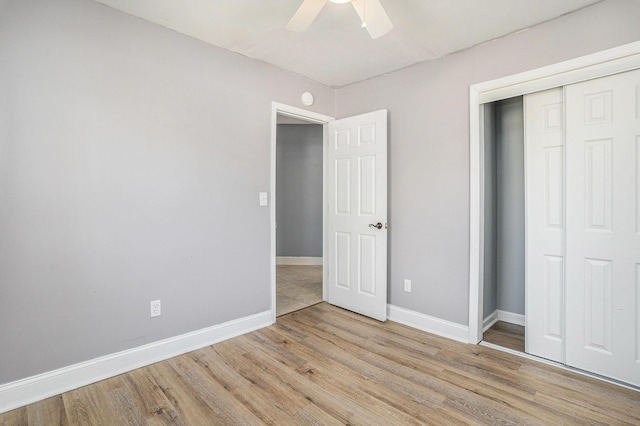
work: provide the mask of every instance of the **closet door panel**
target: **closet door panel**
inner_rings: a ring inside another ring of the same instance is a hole
[[[563,92],[561,88],[525,95],[526,213],[526,323],[525,332],[526,352],[537,356],[563,363],[564,309],[564,197],[564,157]]]
[[[639,230],[640,182],[640,69],[566,87],[566,168],[566,268],[566,315],[566,364],[640,386],[640,347],[639,336],[640,322],[639,297],[640,234]]]

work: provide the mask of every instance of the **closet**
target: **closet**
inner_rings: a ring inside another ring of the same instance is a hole
[[[525,275],[526,289],[526,352],[538,356],[635,385],[640,385],[640,70],[634,70],[524,96],[525,137],[526,249]]]
[[[485,205],[484,224],[484,290],[483,301],[484,325],[484,341],[521,352],[525,350],[523,329],[525,314],[525,193],[523,96],[518,96],[485,105],[484,142],[485,153],[484,160],[485,173],[484,186]]]

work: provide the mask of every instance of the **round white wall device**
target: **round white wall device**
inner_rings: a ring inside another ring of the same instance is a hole
[[[309,92],[304,92],[301,96],[301,100],[303,105],[307,106],[311,106],[314,102],[314,98],[312,94]]]

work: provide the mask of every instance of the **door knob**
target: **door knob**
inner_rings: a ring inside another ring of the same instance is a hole
[[[376,223],[378,224],[369,224],[369,227],[373,228],[382,229],[383,225],[381,222]]]

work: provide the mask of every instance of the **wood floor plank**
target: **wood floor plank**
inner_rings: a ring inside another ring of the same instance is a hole
[[[105,402],[106,410],[103,410],[102,419],[103,424],[119,425],[123,424],[139,426],[143,426],[147,424],[144,418],[144,415],[135,402],[135,400],[123,380],[121,376],[115,378],[102,381],[97,383],[96,392],[101,393],[107,397]],[[118,413],[117,419],[113,418],[113,413]],[[112,382],[109,387],[111,379]]]
[[[302,344],[292,342],[288,342],[272,330],[263,332],[276,342],[279,338],[282,345],[287,347],[287,351],[293,352],[302,356],[308,356],[313,359],[313,367],[302,366],[296,370],[314,382],[331,384],[332,386],[353,388],[360,395],[367,395],[383,404],[405,413],[421,421],[428,421],[429,407],[434,408],[438,406],[426,398],[424,392],[418,387],[407,381],[397,377],[389,375],[386,380],[372,375],[367,375],[360,371],[356,371],[341,364],[337,361],[321,355],[314,352]],[[262,340],[256,335],[256,339]]]
[[[306,356],[313,356],[315,360],[320,360],[335,369],[335,373],[344,375],[352,373],[364,378],[370,386],[374,384],[379,384],[381,389],[387,392],[391,388],[403,398],[414,401],[422,405],[436,407],[444,400],[445,396],[431,392],[425,391],[424,387],[416,384],[414,380],[408,380],[373,363],[368,362],[362,357],[354,357],[347,352],[337,349],[330,351],[321,350],[326,342],[313,338],[297,343],[293,342],[287,345],[289,349]],[[263,330],[263,334],[273,335],[286,341],[287,337],[279,328]],[[416,371],[412,370],[411,374],[415,375]]]
[[[494,357],[492,353],[486,353],[481,350],[475,351],[460,351],[456,352],[444,350],[437,354],[441,362],[446,365],[446,369],[467,377],[472,378],[487,385],[496,385],[508,390],[513,394],[526,399],[533,399],[537,390],[526,381],[522,379],[518,372],[521,366],[522,359],[510,360],[503,363],[500,357]]]
[[[544,365],[531,364],[522,365],[521,372],[524,376],[536,381],[536,386],[539,390],[536,397],[545,399],[552,398],[561,401],[566,406],[583,413],[589,413],[594,411],[630,424],[640,425],[640,392],[635,391],[587,377],[582,377],[574,373],[570,373]]]
[[[502,321],[498,321],[483,334],[483,341],[520,352],[525,352],[525,327],[520,325],[509,323]]]
[[[448,390],[441,387],[446,384],[434,382],[434,374],[442,370],[443,366],[429,359],[414,360],[403,362],[397,361],[404,358],[403,354],[397,354],[387,348],[380,349],[361,340],[354,336],[339,339],[339,335],[332,331],[328,332],[321,330],[331,330],[327,325],[323,325],[315,332],[310,332],[314,335],[305,340],[305,344],[316,351],[330,357],[339,358],[341,362],[353,369],[367,369],[371,375],[379,371],[383,371],[406,379],[414,382],[426,389],[431,390],[430,394],[435,395],[438,400],[446,396]],[[298,319],[304,323],[304,319]],[[394,362],[389,362],[390,358]]]
[[[147,369],[142,368],[130,372],[123,375],[123,379],[136,403],[140,408],[146,422],[150,425],[173,425],[184,426],[186,423],[164,393],[161,388]]]
[[[593,409],[614,413],[616,418],[620,421],[627,421],[631,420],[631,424],[640,424],[637,417],[629,417],[626,413],[638,413],[640,406],[638,392],[629,390],[624,388],[533,361],[516,357],[520,363],[519,368],[515,371],[511,368],[500,369],[501,361],[513,358],[510,354],[479,346],[472,349],[476,356],[470,357],[463,351],[449,354],[448,358],[454,360],[456,365],[466,366],[459,371],[475,371],[476,376],[488,378],[484,382],[489,385],[493,382],[500,383],[506,387],[510,383],[522,383],[531,391],[535,391],[534,400],[541,405],[540,410],[551,412],[557,410],[572,411],[576,417],[575,422],[593,424],[603,424],[594,420]],[[543,402],[541,398],[542,392],[552,391],[554,397]],[[602,393],[609,387],[615,390],[616,398],[612,398]],[[553,398],[565,398],[562,404],[551,403]],[[555,378],[557,386],[549,387],[549,380]],[[601,417],[604,424],[616,424],[607,422],[606,417]],[[535,370],[535,374],[526,374],[531,369]],[[487,362],[489,357],[495,358],[495,361]],[[628,399],[624,394],[631,395]]]
[[[270,395],[279,406],[286,410],[290,410],[291,416],[296,416],[307,408],[309,404],[315,404],[321,408],[328,421],[334,422],[336,418],[343,422],[355,422],[355,414],[350,411],[342,409],[340,399],[327,390],[322,388],[300,376],[297,372],[288,371],[282,372],[277,364],[263,360],[258,364],[248,351],[244,351],[240,357],[229,356],[228,350],[224,345],[220,345],[217,349],[234,368],[249,380]],[[239,343],[241,339],[236,339],[234,346]],[[256,364],[260,368],[255,368]]]
[[[370,335],[393,338],[406,344],[416,343],[426,351],[431,353],[435,353],[439,350],[446,348],[455,350],[460,348],[459,343],[449,339],[425,339],[425,332],[397,323],[390,321],[382,323],[376,320],[345,310],[339,310],[339,312],[332,312],[326,308],[332,308],[330,304],[325,303],[317,305],[317,309],[299,311],[299,316],[304,316],[322,324],[327,324],[335,326],[343,330],[349,330],[353,327],[364,327],[376,330]]]
[[[280,405],[280,401],[274,402],[273,395],[263,391],[251,381],[246,379],[233,368],[217,351],[213,351],[209,349],[197,351],[189,355],[197,363],[201,366],[203,374],[220,383],[238,403],[243,405],[265,424],[289,424],[293,422],[293,417],[287,414],[287,410],[283,409]]]
[[[487,423],[476,420],[466,415],[461,411],[456,410],[447,405],[444,404],[438,409],[436,418],[441,419],[447,422],[443,424],[452,425],[467,425],[478,426],[487,425]]]
[[[210,380],[192,360],[187,356],[180,356],[169,360],[171,365],[181,377],[198,396],[203,401],[213,410],[213,418],[220,424],[249,425],[256,424],[259,420],[249,409],[238,401],[216,380]]]
[[[573,401],[568,401],[557,395],[549,395],[541,392],[536,395],[535,401],[545,408],[556,411],[561,411],[575,419],[573,423],[581,423],[587,425],[636,425],[640,424],[638,420],[627,416],[623,413],[615,413],[610,411],[606,414],[597,408],[580,404]]]
[[[330,359],[317,356],[309,356],[309,364],[296,369],[301,375],[324,388],[330,389],[343,400],[365,407],[376,407],[371,410],[374,414],[383,409],[387,417],[402,424],[415,424],[416,420],[420,420],[420,414],[426,410],[415,410],[419,404],[405,398],[398,398],[396,392],[379,392],[369,379],[358,372],[349,369]],[[299,354],[303,356],[309,354],[299,346]],[[287,347],[287,351],[297,351],[290,343]],[[280,359],[272,352],[269,356],[282,363]],[[256,340],[261,342],[256,336]]]
[[[63,426],[65,426],[69,424],[62,395],[59,395],[54,397],[48,398],[42,401],[37,402],[26,407],[27,409],[28,423],[40,425],[53,424]]]
[[[313,404],[309,404],[302,410],[295,414],[295,424],[303,425],[326,426],[337,426],[344,425],[345,423],[330,415],[317,405]]]
[[[77,425],[85,425],[98,424],[98,415],[92,405],[94,404],[86,404],[83,400],[82,392],[76,390],[63,394],[63,399],[66,413],[70,424]]]
[[[413,382],[422,387],[426,394],[430,395],[437,401],[447,396],[452,397],[456,400],[478,400],[475,405],[482,406],[484,402],[478,395],[467,392],[456,386],[452,386],[446,381],[439,379],[434,375],[443,368],[433,369],[424,367],[425,363],[415,364],[410,366],[395,362],[388,362],[384,355],[376,354],[373,347],[368,351],[350,342],[343,340],[332,342],[309,338],[304,342],[318,352],[323,352],[328,356],[333,356],[340,360],[351,368],[369,370],[376,368],[385,370],[393,376],[400,377]],[[325,337],[318,333],[318,339]],[[334,337],[338,337],[333,333],[327,333]],[[351,341],[358,340],[354,336]],[[336,343],[334,347],[330,347],[332,343]]]
[[[0,425],[22,426],[26,426],[30,424],[28,418],[27,407],[20,407],[22,408],[15,409],[2,414],[0,414]]]
[[[63,399],[66,413],[70,424],[87,425],[119,425],[123,424],[130,425],[146,425],[141,412],[138,411],[132,396],[128,390],[121,376],[116,377],[101,381],[63,394]]]
[[[0,415],[0,425],[248,425],[298,425],[376,424],[483,425],[505,424],[526,425],[640,425],[640,393],[635,391],[487,347],[463,344],[391,322],[382,323],[323,303],[278,318],[278,322],[272,326],[81,388]]]
[[[508,387],[504,387],[497,383],[492,384],[481,377],[465,374],[463,369],[460,373],[446,370],[438,376],[454,385],[484,397],[493,402],[495,410],[502,412],[506,411],[502,408],[506,405],[520,424],[550,424],[556,422],[563,424],[570,424],[575,423],[577,419],[560,410],[548,406],[545,408],[535,400],[535,395],[519,394],[515,393]],[[487,404],[483,404],[483,410],[486,410]],[[486,420],[482,416],[481,420]]]
[[[187,425],[214,425],[216,418],[215,413],[203,399],[198,394],[195,390],[190,387],[169,362],[162,362],[146,367],[153,378],[172,405]]]
[[[319,327],[328,334],[335,337],[340,337],[346,340],[347,334],[351,335],[351,343],[357,345],[362,348],[368,347],[371,351],[366,357],[370,357],[372,352],[378,352],[387,359],[394,357],[371,344],[371,339],[364,339],[375,337],[375,334],[369,334],[358,332],[359,325],[351,323],[345,326],[345,331],[337,327],[325,324]],[[540,421],[534,417],[529,416],[525,413],[521,413],[514,409],[511,415],[511,419],[517,419],[521,422],[526,422],[532,424]],[[496,409],[494,416],[487,418],[481,418],[481,420],[489,421],[493,421],[498,418],[508,421],[505,412],[509,410],[501,410]],[[408,362],[397,357],[391,360],[396,364],[401,364],[416,365],[421,361],[410,357]],[[511,403],[516,401],[510,392],[502,392],[503,399],[511,399]],[[445,377],[445,375],[438,375],[437,372],[442,370],[441,368],[436,371],[426,371],[427,374],[434,374],[438,377]],[[482,405],[485,409],[482,413],[486,416],[486,406],[493,403],[490,401],[486,401]],[[396,354],[400,353],[406,356],[406,351],[399,351],[398,348],[393,348]],[[534,391],[530,391],[527,396],[529,400],[533,398]],[[427,354],[421,353],[422,357],[433,356],[434,353]],[[460,383],[456,383],[456,387],[466,389]],[[349,347],[348,352],[355,352],[354,347]],[[340,346],[346,346],[347,342],[341,341]],[[303,322],[304,318],[300,316],[296,319]],[[475,417],[476,413],[466,410]],[[483,396],[482,393],[471,397]],[[329,319],[327,322],[331,323],[333,319]],[[491,395],[490,399],[496,395]],[[450,381],[445,379],[444,381]]]
[[[250,358],[248,353],[241,344],[243,339],[236,339],[232,345],[220,344],[216,349],[230,366],[243,377],[266,394],[279,396],[275,402],[277,407],[290,415],[294,415],[297,411],[301,410],[309,404],[309,400],[304,393],[295,392],[291,392],[292,386],[285,378],[273,373],[267,366],[257,364]]]
[[[443,365],[437,362],[436,355],[425,352],[418,354],[414,351],[407,351],[404,347],[396,345],[385,345],[376,344],[376,339],[360,339],[356,337],[350,337],[343,334],[337,329],[328,326],[327,330],[332,330],[332,338],[341,337],[340,347],[344,350],[348,360],[350,353],[361,353],[361,360],[388,372],[389,367],[395,369],[399,367],[404,367],[413,373],[420,372],[431,377],[443,369]]]

